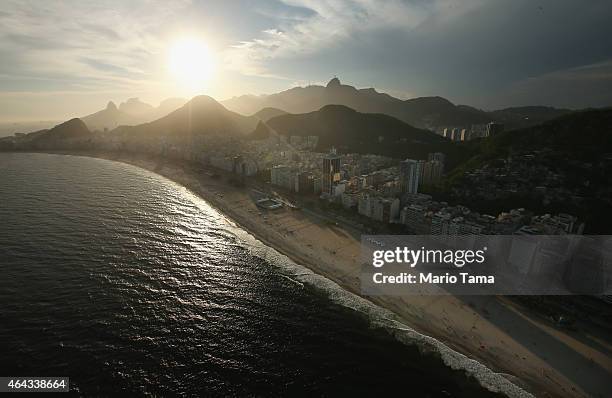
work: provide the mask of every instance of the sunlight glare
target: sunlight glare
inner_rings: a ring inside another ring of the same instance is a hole
[[[176,82],[185,90],[192,94],[200,93],[204,89],[206,84],[212,77],[214,70],[214,62],[212,54],[205,43],[194,38],[185,38],[178,41],[170,48],[168,64],[169,70]]]

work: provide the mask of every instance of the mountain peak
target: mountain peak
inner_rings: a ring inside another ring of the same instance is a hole
[[[211,97],[204,95],[200,95],[193,98],[183,106],[156,120],[146,123],[117,129],[117,133],[130,135],[134,137],[140,136],[155,137],[167,137],[174,140],[182,140],[192,137],[208,135],[225,136],[232,135],[237,136],[252,133],[259,120],[254,117],[248,117],[229,111]]]
[[[48,131],[46,135],[48,137],[61,138],[65,138],[76,137],[91,134],[85,123],[79,118],[74,118],[67,121],[57,125]]]
[[[338,112],[351,113],[357,113],[357,111],[356,110],[345,105],[337,104],[331,104],[323,106],[319,110],[319,112],[324,113],[334,113]]]
[[[88,130],[86,126],[82,121],[80,118],[73,118],[69,120],[61,123],[53,127],[51,130],[62,128],[77,128],[83,130]]]
[[[133,115],[140,115],[145,114],[148,112],[152,112],[155,108],[151,105],[143,102],[138,98],[129,98],[128,100],[120,104],[118,109],[123,112]]]
[[[214,109],[221,109],[225,110],[225,108],[213,98],[207,95],[200,95],[193,97],[190,101],[186,103],[186,106],[195,107],[210,107]]]
[[[109,103],[108,103],[106,108],[107,110],[111,110],[116,111],[117,109],[117,107],[113,101],[109,101]]]
[[[340,87],[341,85],[341,84],[340,80],[336,77],[335,77],[331,79],[326,86],[327,88],[331,88]]]

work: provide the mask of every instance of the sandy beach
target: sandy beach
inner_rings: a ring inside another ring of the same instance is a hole
[[[477,360],[496,372],[505,374],[513,382],[537,396],[546,397],[612,397],[612,345],[609,337],[602,331],[589,329],[588,333],[583,330],[574,331],[562,330],[542,317],[502,297],[415,296],[411,297],[365,297],[370,301],[395,313],[405,324],[419,332],[434,337],[453,349]],[[331,222],[315,212],[285,208],[262,213],[249,194],[253,186],[236,187],[227,183],[224,178],[215,178],[182,163],[129,154],[99,153],[78,153],[78,154],[125,162],[160,174],[190,189],[260,240],[299,263],[332,280],[351,292],[360,295],[359,264],[361,230]]]

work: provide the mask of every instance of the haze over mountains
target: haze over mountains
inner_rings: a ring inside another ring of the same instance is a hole
[[[210,97],[204,95],[195,97],[185,104],[165,115],[150,122],[138,124],[133,126],[123,125],[107,131],[98,130],[93,132],[83,121],[87,120],[95,125],[97,121],[102,120],[106,117],[123,122],[128,122],[136,120],[137,116],[132,114],[127,117],[127,113],[123,112],[111,102],[105,109],[82,119],[75,118],[49,129],[4,138],[0,139],[0,148],[7,149],[53,149],[68,148],[78,140],[87,146],[94,145],[90,138],[117,139],[123,142],[157,144],[162,140],[191,143],[199,137],[214,136],[229,137],[234,136],[241,137],[253,132],[261,120],[254,116],[244,116],[228,110],[219,103]],[[122,104],[123,109],[131,108],[130,113],[140,109],[141,116],[149,118],[155,112],[160,112],[160,107],[151,109],[134,99]]]
[[[342,83],[335,77],[325,86],[298,87],[268,96],[242,96],[220,103],[207,96],[198,96],[189,101],[177,98],[163,101],[157,108],[134,97],[117,106],[111,101],[105,109],[77,120],[83,124],[81,138],[97,131],[134,142],[143,139],[158,142],[160,138],[181,141],[211,135],[245,137],[258,140],[269,136],[271,131],[283,135],[315,135],[320,137],[317,150],[325,151],[334,146],[345,152],[375,153],[398,158],[412,157],[422,159],[430,152],[440,151],[448,154],[449,165],[461,163],[473,146],[460,146],[425,129],[443,126],[459,126],[496,121],[506,124],[506,130],[533,125],[570,113],[568,110],[531,106],[487,112],[467,106],[455,105],[442,97],[424,97],[407,100],[401,100],[372,89],[358,89]],[[32,146],[38,136],[47,131],[61,132],[66,127],[62,124],[53,128],[3,140],[3,146],[17,149]],[[65,140],[63,134],[46,134],[47,142]],[[237,108],[242,112],[231,111]]]
[[[107,116],[117,124],[151,117],[157,112],[165,112],[162,106],[156,108],[132,98],[116,107],[111,103],[105,110],[81,119],[73,119],[52,128],[0,139],[0,150],[95,148],[99,142],[113,142],[113,147],[120,148],[124,145],[133,148],[158,148],[165,141],[192,148],[199,143],[210,142],[209,137],[238,138],[253,140],[267,139],[270,135],[299,136],[315,135],[319,137],[317,151],[327,151],[332,145],[344,153],[352,152],[377,154],[400,159],[404,158],[425,159],[430,152],[444,152],[447,157],[447,173],[459,166],[463,169],[503,156],[511,148],[537,151],[548,147],[558,151],[562,145],[566,147],[572,161],[584,161],[585,157],[596,162],[608,159],[611,151],[609,144],[611,109],[572,112],[560,117],[553,117],[566,112],[550,108],[528,107],[492,112],[475,111],[467,107],[457,107],[438,97],[402,101],[391,98],[390,103],[400,102],[410,104],[413,113],[418,106],[426,115],[441,107],[449,111],[444,116],[476,114],[483,121],[490,121],[492,115],[512,119],[529,117],[531,124],[544,118],[553,120],[535,126],[507,131],[499,136],[463,143],[453,142],[428,130],[414,126],[388,114],[362,112],[343,105],[325,105],[314,111],[303,113],[289,113],[277,108],[264,108],[250,117],[231,111],[209,96],[198,96],[167,114],[152,121],[131,126],[125,125],[104,131],[93,129],[87,126],[87,121],[93,125]],[[375,97],[392,98],[376,92]],[[168,107],[172,107],[179,102],[168,102]],[[332,82],[331,91],[337,89]],[[325,91],[331,87],[321,87]]]
[[[0,138],[13,135],[17,133],[21,133],[21,134],[50,128],[62,122],[59,120],[42,120],[40,121],[32,121],[10,122],[0,122]]]
[[[268,108],[264,108],[257,112],[252,116],[254,116],[265,122],[269,120],[274,117],[283,115],[289,113],[287,112],[277,108],[273,108],[267,107]]]
[[[140,137],[159,137],[163,135],[180,139],[190,138],[200,135],[245,135],[252,132],[260,121],[256,116],[245,116],[228,110],[212,98],[204,95],[195,97],[184,105],[165,116],[148,123],[141,124],[134,126],[121,126],[111,133],[135,138]]]
[[[363,113],[377,113],[392,116],[415,127],[433,130],[443,127],[467,127],[473,124],[486,123],[493,121],[503,123],[507,130],[535,125],[570,112],[569,110],[537,106],[527,106],[486,112],[466,105],[456,105],[441,97],[423,97],[405,100],[401,100],[384,93],[379,93],[374,88],[358,89],[349,85],[342,84],[338,78],[334,78],[325,86],[296,87],[276,94],[257,96],[248,95],[237,97],[221,102],[227,109],[243,115],[250,115],[265,122],[278,116],[288,113],[298,114],[316,111],[328,105],[342,105]],[[110,131],[120,126],[134,126],[159,119],[184,105],[188,101],[181,98],[174,98],[163,101],[156,107],[141,101],[137,98],[131,98],[117,106],[112,101],[102,110],[81,118],[91,131]]]
[[[266,108],[274,108],[291,113],[305,113],[315,111],[326,105],[344,105],[363,113],[380,113],[390,115],[416,127],[434,129],[443,126],[465,126],[493,121],[504,123],[507,128],[514,128],[530,126],[569,112],[568,110],[536,106],[512,108],[488,112],[464,105],[456,105],[441,97],[424,97],[402,100],[377,91],[373,88],[359,89],[349,85],[342,84],[338,78],[334,78],[325,86],[312,85],[305,87],[297,87],[275,94],[258,96],[248,95],[232,98],[222,102],[228,109],[244,114],[252,114]]]
[[[273,149],[281,141],[278,136],[306,136],[313,135],[318,137],[316,151],[324,152],[335,146],[342,153],[378,154],[396,159],[426,159],[429,153],[440,152],[446,154],[445,171],[447,175],[437,192],[449,200],[468,201],[482,212],[493,214],[517,203],[525,203],[523,207],[533,207],[540,203],[543,211],[548,211],[544,201],[558,212],[569,212],[587,220],[592,231],[605,231],[611,221],[607,215],[610,204],[610,167],[612,156],[612,108],[572,112],[537,125],[503,132],[487,138],[463,142],[454,142],[426,129],[419,128],[386,114],[361,112],[343,105],[326,105],[315,111],[294,114],[275,109],[265,109],[251,116],[245,116],[227,109],[211,97],[198,96],[166,115],[153,121],[132,126],[121,126],[106,132],[92,132],[81,119],[75,118],[49,129],[0,139],[0,150],[104,150],[133,151],[165,156],[167,150],[174,154],[182,153],[186,159],[205,150],[216,154],[216,148],[242,147],[242,141],[264,140],[262,147]],[[575,193],[561,201],[554,202],[540,198],[542,189],[535,186],[521,191],[521,195],[511,193],[512,189],[492,189],[499,195],[491,199],[479,198],[466,191],[473,185],[462,182],[470,170],[494,170],[512,156],[522,159],[521,155],[530,156],[535,166],[553,170],[563,183],[561,187]],[[150,115],[152,110],[135,99],[121,105],[133,114]],[[557,115],[558,110],[537,108],[536,112],[550,116]],[[530,107],[508,111],[521,115],[534,112]],[[116,107],[111,106],[105,109],[118,115],[126,114]]]
[[[83,122],[80,118],[74,118],[57,125],[49,129],[45,129],[26,134],[20,134],[18,143],[20,144],[16,149],[22,148],[27,149],[61,149],[66,144],[76,141],[86,140],[92,137],[92,133]],[[3,141],[7,143],[14,137],[8,137],[0,141],[0,145]]]
[[[172,98],[162,101],[159,106],[155,107],[141,101],[137,98],[131,98],[117,107],[114,102],[110,101],[105,109],[80,118],[88,127],[91,131],[98,131],[111,130],[117,127],[125,125],[135,125],[152,121],[160,118],[179,108],[188,101],[182,98]]]

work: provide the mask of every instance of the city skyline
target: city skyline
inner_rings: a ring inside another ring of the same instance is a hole
[[[4,344],[0,392],[60,392],[88,396],[382,396],[402,394],[413,397],[612,397],[611,316],[612,290],[612,3],[608,0],[201,0],[2,0],[0,7],[0,205],[2,260],[0,333]]]

